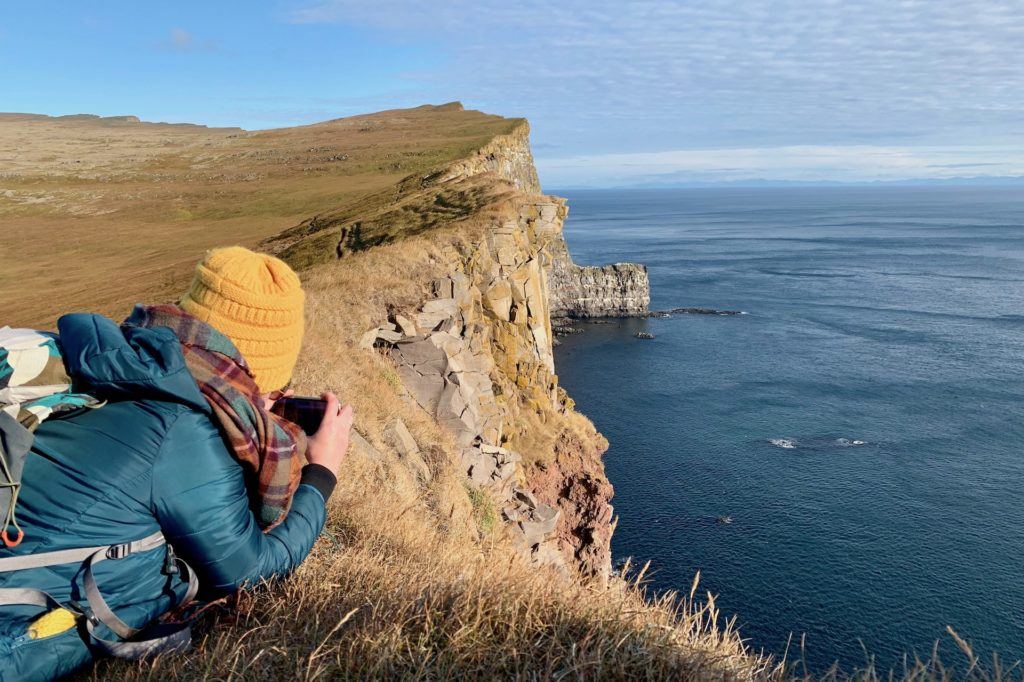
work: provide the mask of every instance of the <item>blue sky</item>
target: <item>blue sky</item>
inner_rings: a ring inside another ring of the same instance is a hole
[[[0,18],[0,110],[58,114],[82,112],[258,128],[292,125],[387,108],[460,100],[469,107],[532,120],[535,153],[545,187],[734,181],[750,179],[850,181],[1024,175],[1024,1],[941,0],[620,2],[593,0],[443,2],[317,0],[144,3],[97,0],[93,2],[7,2]]]

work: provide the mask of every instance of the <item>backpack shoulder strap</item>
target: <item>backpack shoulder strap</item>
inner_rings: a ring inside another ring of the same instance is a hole
[[[0,573],[64,564],[84,562],[83,580],[88,609],[75,602],[63,604],[44,591],[32,588],[0,588],[0,605],[32,605],[44,608],[64,608],[86,619],[86,628],[93,643],[108,654],[123,658],[136,659],[162,652],[185,650],[191,642],[191,628],[188,624],[172,626],[160,624],[142,629],[133,628],[118,617],[104,599],[94,576],[93,567],[104,560],[118,560],[139,552],[147,551],[166,545],[168,554],[164,570],[169,573],[181,573],[189,585],[179,607],[187,606],[196,596],[199,585],[197,575],[185,561],[177,557],[161,532],[156,532],[144,538],[131,542],[105,546],[62,550],[0,559]],[[107,640],[97,635],[95,630],[100,624],[104,625],[124,641]],[[144,632],[152,636],[138,638]]]

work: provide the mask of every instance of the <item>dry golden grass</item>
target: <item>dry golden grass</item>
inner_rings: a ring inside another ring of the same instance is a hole
[[[278,584],[246,592],[202,621],[196,652],[183,656],[167,656],[150,663],[104,662],[91,675],[98,679],[639,679],[766,679],[780,676],[781,669],[770,661],[750,655],[729,623],[722,621],[712,601],[668,596],[650,600],[637,580],[615,580],[603,590],[525,565],[498,537],[480,544],[468,542],[409,509],[398,495],[381,494],[389,482],[362,462],[349,469],[332,501],[328,533],[296,574]]]
[[[467,154],[519,122],[443,107],[368,115],[303,128],[253,133],[107,121],[0,118],[0,219],[6,229],[27,235],[0,273],[1,323],[44,326],[75,307],[123,316],[135,300],[167,300],[180,290],[192,265],[206,247],[228,243],[254,244],[321,213],[329,225],[364,217],[367,238],[384,245],[303,271],[308,297],[308,333],[294,384],[301,394],[331,388],[356,407],[356,429],[383,457],[379,462],[353,451],[329,507],[328,529],[297,574],[209,608],[199,619],[195,652],[140,664],[106,660],[82,677],[97,679],[697,679],[781,679],[802,677],[800,667],[751,653],[708,595],[649,595],[639,576],[612,579],[606,588],[526,565],[509,546],[492,501],[465,488],[450,437],[405,397],[388,359],[354,345],[364,331],[384,321],[389,310],[415,306],[426,296],[424,283],[449,271],[452,250],[470,248],[481,226],[471,220],[445,227],[496,200],[502,190],[469,181],[434,202],[400,179]],[[1020,672],[978,663],[971,652],[955,671],[934,662],[911,661],[894,677],[929,681],[965,675],[981,680],[1006,680]],[[398,415],[409,426],[433,475],[428,483],[417,479],[387,443],[386,427]],[[592,435],[592,424],[571,412],[563,427],[581,438]],[[516,445],[527,451],[550,451],[551,426],[537,430],[539,442]],[[869,666],[852,674],[864,680],[884,677]]]
[[[523,123],[447,105],[376,113],[294,128],[250,132],[239,130],[76,117],[57,118],[0,114],[0,221],[5,233],[21,235],[16,244],[7,240],[0,277],[0,321],[17,326],[51,327],[59,315],[79,309],[118,315],[133,301],[166,299],[184,286],[193,265],[207,248],[225,244],[253,246],[322,212],[346,210],[412,174],[425,173],[465,155]]]
[[[309,326],[294,385],[300,393],[330,388],[355,405],[357,430],[385,456],[379,463],[353,450],[331,502],[328,531],[295,575],[275,585],[261,587],[207,612],[200,624],[197,651],[148,663],[103,662],[87,676],[105,679],[299,679],[328,678],[469,679],[569,679],[678,678],[750,679],[777,676],[781,669],[772,661],[750,654],[710,601],[676,600],[671,594],[650,600],[638,582],[614,579],[606,589],[528,565],[516,554],[497,519],[498,509],[484,496],[471,494],[455,466],[455,449],[449,436],[404,396],[389,359],[373,351],[354,348],[363,331],[385,320],[389,308],[417,305],[425,296],[424,283],[451,270],[453,249],[466,249],[479,236],[478,225],[465,224],[375,248],[303,272]],[[392,450],[383,432],[396,415],[408,424],[433,474],[428,484],[417,480]]]

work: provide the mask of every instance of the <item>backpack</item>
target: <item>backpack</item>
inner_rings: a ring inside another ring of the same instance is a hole
[[[52,416],[87,409],[99,409],[106,403],[89,394],[73,392],[73,381],[66,371],[58,336],[52,333],[6,327],[0,328],[0,514],[4,515],[0,538],[6,548],[15,548],[25,537],[17,522],[16,509],[24,464],[33,442],[33,434],[40,423]],[[189,582],[181,607],[187,606],[198,592],[198,580],[188,564],[176,556],[160,531],[144,538],[108,546],[88,547],[0,558],[0,573],[72,563],[81,563],[87,606],[76,602],[62,603],[44,591],[24,588],[0,588],[0,605],[31,605],[49,609],[37,622],[61,623],[51,634],[70,629],[81,617],[92,642],[110,655],[135,659],[165,651],[186,649],[192,640],[190,626],[149,626],[144,632],[129,626],[116,616],[104,600],[93,575],[93,566],[101,561],[121,559],[135,553],[166,547],[165,573],[181,573]],[[97,637],[95,627],[104,624],[123,641],[114,641]]]
[[[22,469],[33,439],[32,434],[42,421],[53,415],[75,410],[101,407],[104,403],[89,395],[72,392],[72,381],[66,372],[57,335],[28,329],[14,329],[4,326],[0,331],[0,513],[4,513],[4,521],[0,533],[0,539],[8,549],[16,546],[25,538],[16,520],[16,507]],[[13,538],[9,532],[12,528],[15,532]]]

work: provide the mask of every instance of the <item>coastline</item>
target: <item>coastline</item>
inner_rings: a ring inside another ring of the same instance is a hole
[[[1015,254],[1023,203],[1008,190],[979,190],[969,194],[913,187],[908,193],[830,190],[819,197],[813,190],[609,192],[569,197],[573,209],[565,231],[572,252],[583,263],[596,257],[643,260],[651,264],[652,310],[686,302],[751,313],[743,316],[684,315],[600,323],[572,322],[585,333],[563,336],[555,354],[562,382],[611,443],[605,462],[620,518],[613,541],[613,558],[653,563],[652,589],[666,592],[686,586],[697,572],[755,645],[781,655],[790,634],[806,633],[808,666],[823,671],[838,657],[847,672],[864,666],[861,639],[881,670],[901,667],[905,650],[929,651],[937,640],[942,661],[959,667],[964,657],[945,627],[949,624],[979,652],[1001,651],[1009,662],[1021,648],[1002,608],[981,610],[955,596],[935,600],[933,588],[959,596],[965,587],[1017,601],[991,574],[1009,575],[1015,525],[990,503],[1012,493],[991,471],[1015,466],[1012,451],[1020,429],[1012,421],[1015,334],[1021,330],[1005,295],[1020,286],[1019,258],[997,257],[994,245],[969,259],[959,254],[965,238],[991,240]],[[953,538],[971,527],[970,552]],[[941,297],[955,283],[963,298]],[[636,340],[640,331],[653,333],[655,340]],[[991,302],[979,311],[973,301]]]

